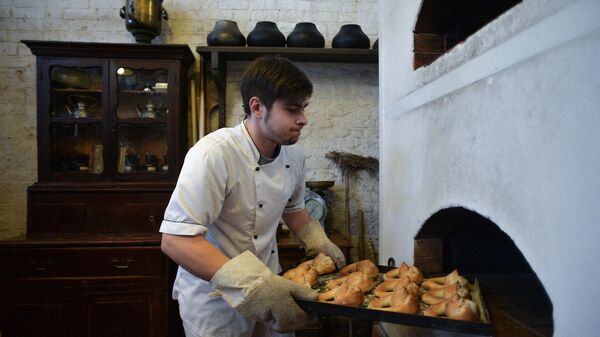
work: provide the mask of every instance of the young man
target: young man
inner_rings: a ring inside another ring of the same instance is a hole
[[[339,268],[346,264],[341,250],[327,238],[318,221],[311,221],[304,207],[304,157],[297,142],[307,121],[305,110],[313,90],[312,84],[303,72],[286,59],[279,57],[262,57],[253,61],[244,73],[241,83],[241,89],[246,119],[236,127],[220,129],[202,138],[188,153],[160,229],[163,234],[161,249],[180,266],[174,284],[173,297],[179,301],[180,311],[187,337],[260,336],[294,336],[277,332],[294,331],[315,321],[313,316],[303,311],[293,299],[316,299],[317,293],[308,287],[298,285],[277,275],[281,270],[278,259],[276,231],[281,218],[300,240],[310,256],[322,251],[333,258]]]

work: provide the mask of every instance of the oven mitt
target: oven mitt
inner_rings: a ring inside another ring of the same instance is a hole
[[[232,307],[246,317],[263,323],[270,322],[274,330],[282,332],[293,331],[317,323],[319,319],[314,315],[307,313],[300,308],[294,299],[309,300],[317,300],[317,292],[309,287],[296,284],[272,273],[256,256],[249,251],[245,252],[225,263],[214,275],[210,281],[212,285]]]
[[[316,256],[320,251],[332,258],[339,270],[346,265],[345,257],[340,248],[329,240],[324,231],[319,221],[313,219],[308,223],[301,227],[295,234],[302,244],[308,256]]]

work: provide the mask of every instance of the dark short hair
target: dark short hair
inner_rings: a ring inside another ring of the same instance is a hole
[[[243,101],[243,105],[246,116],[250,116],[249,99],[255,96],[259,98],[269,111],[272,109],[273,104],[276,100],[281,98],[291,102],[301,100],[311,96],[313,92],[313,86],[305,73],[293,64],[286,58],[278,56],[263,56],[252,61],[243,74],[241,81],[241,93]]]

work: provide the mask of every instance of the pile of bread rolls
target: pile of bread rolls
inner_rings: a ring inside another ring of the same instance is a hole
[[[469,290],[471,286],[466,279],[456,270],[445,276],[426,279],[418,268],[403,262],[400,266],[381,275],[376,265],[369,260],[363,260],[346,266],[339,271],[339,276],[332,278],[322,284],[320,290],[319,301],[341,305],[352,306],[410,314],[420,314],[431,317],[444,317],[452,319],[470,321],[478,321],[480,317],[478,305],[471,300]],[[336,271],[335,263],[326,255],[320,254],[313,259],[305,262],[283,274],[284,277],[297,283],[312,287],[316,286],[320,276],[332,274]]]

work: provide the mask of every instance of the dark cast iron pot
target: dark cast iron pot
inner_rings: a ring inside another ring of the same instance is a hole
[[[323,36],[318,30],[314,23],[306,22],[300,22],[302,23],[297,23],[293,31],[289,34],[287,38],[286,43],[288,47],[322,48],[325,46],[325,41]]]
[[[207,36],[207,46],[246,46],[246,38],[241,32],[238,27],[237,22],[229,20],[217,20],[215,25],[211,32]]]
[[[275,47],[284,47],[286,43],[286,39],[282,32],[277,27],[276,23],[268,21],[261,21],[257,22],[255,28],[248,34],[247,41],[248,46]]]
[[[354,24],[347,24],[342,26],[339,32],[335,36],[332,41],[332,48],[346,48],[369,49],[370,47],[370,40],[366,34],[361,29],[360,25]]]

